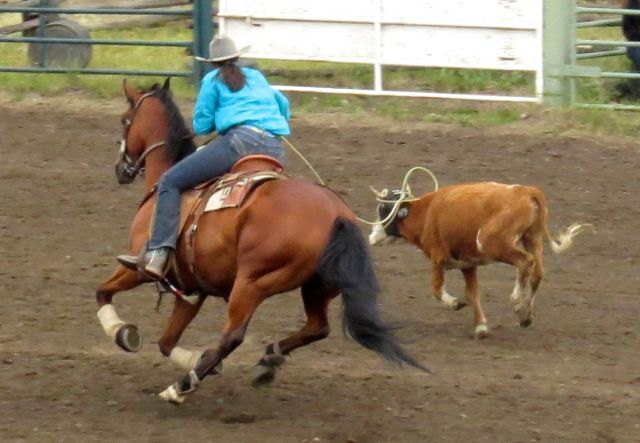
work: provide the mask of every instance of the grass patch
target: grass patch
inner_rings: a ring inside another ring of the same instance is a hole
[[[112,98],[122,94],[122,75],[89,75],[72,73],[62,74],[0,73],[0,83],[5,90],[17,98],[28,92],[33,92],[44,95],[58,94],[68,90],[81,90],[101,98]],[[108,68],[112,69],[190,71],[192,60],[185,52],[185,48],[93,45],[92,56],[88,68]],[[182,21],[151,28],[138,28],[126,30],[115,30],[95,31],[91,34],[94,39],[179,41],[191,41],[192,33]],[[29,66],[27,52],[28,48],[27,44],[15,43],[0,43],[0,66],[19,67]],[[171,83],[176,95],[187,98],[195,98],[195,92],[189,79],[177,78]],[[161,77],[137,77],[132,81],[141,85],[150,85],[155,82],[163,82]],[[8,24],[20,22],[17,14],[8,14],[16,19],[10,22],[5,16],[0,24]]]

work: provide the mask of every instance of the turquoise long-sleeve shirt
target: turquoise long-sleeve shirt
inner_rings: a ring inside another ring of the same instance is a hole
[[[218,79],[218,69],[211,71],[203,78],[193,114],[193,129],[196,134],[205,134],[215,131],[222,134],[236,125],[249,125],[257,127],[276,135],[290,135],[289,121],[290,117],[289,103],[286,97],[280,92],[272,88],[262,74],[257,70],[244,67],[240,67],[246,78],[245,87],[233,93],[225,83]]]

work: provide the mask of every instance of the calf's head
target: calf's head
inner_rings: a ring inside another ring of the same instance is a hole
[[[402,219],[406,218],[409,213],[409,205],[406,203],[397,203],[403,196],[403,192],[398,190],[390,191],[386,187],[381,191],[377,191],[372,188],[378,202],[377,213],[377,220],[382,223],[374,225],[372,232],[369,237],[369,244],[374,245],[381,244],[384,240],[388,241],[400,237],[399,225]]]

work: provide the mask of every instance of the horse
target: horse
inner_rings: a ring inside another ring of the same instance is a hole
[[[395,337],[393,328],[383,320],[378,304],[379,286],[367,245],[356,223],[355,215],[334,191],[304,179],[286,177],[263,182],[251,192],[241,206],[201,214],[197,228],[188,233],[182,228],[174,258],[175,264],[167,282],[170,286],[181,284],[181,290],[176,293],[173,311],[158,343],[161,353],[188,372],[160,394],[161,399],[180,405],[206,376],[219,373],[222,361],[241,344],[252,315],[263,301],[274,295],[300,288],[307,321],[301,329],[282,340],[269,344],[257,365],[253,386],[263,385],[274,381],[276,370],[293,350],[328,337],[330,330],[327,313],[330,302],[341,293],[343,304],[343,333],[396,365],[408,365],[426,371],[430,370],[406,352]],[[144,168],[144,198],[130,226],[130,253],[136,255],[145,249],[156,196],[153,188],[164,171],[195,150],[194,139],[170,93],[170,78],[143,91],[133,86],[124,79],[123,87],[128,107],[121,117],[123,132],[115,168],[118,183],[131,183]],[[105,332],[125,351],[136,352],[143,346],[137,326],[120,320],[112,303],[113,295],[152,281],[142,273],[119,265],[110,277],[97,288],[98,317]],[[222,296],[227,303],[227,318],[218,344],[199,353],[176,346],[182,333],[196,315],[208,296]],[[183,192],[182,216],[197,197],[199,190]],[[183,294],[194,290],[200,295],[189,297]]]

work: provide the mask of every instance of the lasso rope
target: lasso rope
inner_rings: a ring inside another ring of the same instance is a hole
[[[297,154],[313,173],[318,181],[318,182],[324,186],[326,186],[325,182],[323,180],[317,172],[304,156],[302,155],[288,139],[283,136],[279,137],[285,142],[285,144]]]
[[[438,190],[439,185],[436,177],[429,169],[419,166],[412,167],[405,175],[400,192],[400,196],[398,200],[387,200],[377,196],[376,200],[381,203],[393,203],[392,209],[388,216],[383,219],[372,222],[356,216],[356,219],[365,224],[372,226],[380,225],[384,228],[390,224],[397,214],[402,203],[414,201],[419,199],[412,194],[409,184],[409,179],[416,171],[420,171],[428,173],[434,181],[435,187],[434,191]],[[286,145],[296,153],[314,174],[320,184],[327,186],[318,173],[309,162],[295,147],[289,140],[281,136]],[[373,188],[371,189],[378,194]]]

